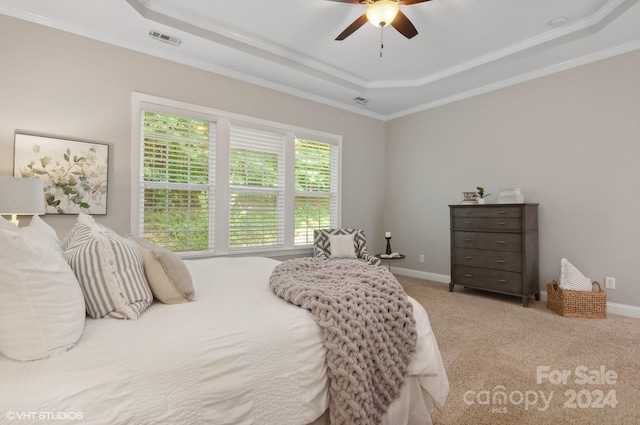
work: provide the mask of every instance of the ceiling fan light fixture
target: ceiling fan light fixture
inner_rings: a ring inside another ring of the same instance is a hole
[[[379,0],[369,5],[366,11],[366,17],[370,23],[377,27],[383,27],[390,24],[396,16],[399,10],[399,7],[397,3],[391,0]]]

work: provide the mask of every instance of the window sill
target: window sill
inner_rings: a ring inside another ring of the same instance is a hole
[[[303,257],[308,257],[313,255],[313,247],[306,247],[302,248],[278,250],[273,250],[238,252],[221,255],[217,255],[210,252],[185,252],[177,253],[181,258],[186,259],[214,258],[217,257],[267,257],[283,261],[290,258]]]

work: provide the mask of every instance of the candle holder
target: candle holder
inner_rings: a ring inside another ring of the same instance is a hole
[[[386,249],[386,253],[387,255],[391,255],[392,252],[390,244],[391,237],[385,237],[387,241]]]

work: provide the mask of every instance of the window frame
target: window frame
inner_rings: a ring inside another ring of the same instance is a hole
[[[212,212],[213,222],[213,249],[205,251],[187,251],[178,253],[181,257],[189,258],[228,255],[267,255],[279,256],[307,254],[312,252],[313,244],[295,245],[295,144],[296,138],[334,145],[337,149],[336,190],[336,214],[334,227],[340,227],[342,219],[342,198],[341,194],[342,170],[342,136],[338,135],[214,109],[208,107],[136,92],[132,94],[131,174],[130,233],[140,237],[143,224],[140,204],[143,191],[143,170],[141,165],[144,129],[142,124],[144,111],[149,111],[211,122],[216,124],[215,169],[214,186],[211,190],[215,201]],[[230,131],[231,125],[234,121],[285,133],[285,171],[283,245],[278,247],[269,246],[265,247],[229,248],[230,192],[229,175]]]

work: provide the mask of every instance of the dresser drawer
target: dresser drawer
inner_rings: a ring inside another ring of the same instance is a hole
[[[522,274],[506,271],[493,270],[487,269],[463,266],[455,266],[453,270],[452,283],[464,285],[477,288],[517,294],[522,294],[523,289],[522,278]]]
[[[522,217],[522,209],[519,207],[506,207],[484,206],[473,206],[455,208],[453,211],[453,217],[496,217],[517,218]]]
[[[454,256],[453,261],[455,265],[460,265],[515,272],[522,273],[522,255],[518,253],[496,251],[475,249],[458,248],[454,250]]]
[[[522,235],[513,233],[495,233],[475,232],[453,231],[453,246],[456,248],[465,248],[484,249],[508,252],[522,252]]]
[[[521,218],[484,217],[454,217],[452,223],[454,229],[477,230],[488,230],[511,231],[518,231],[522,229],[522,222]]]

